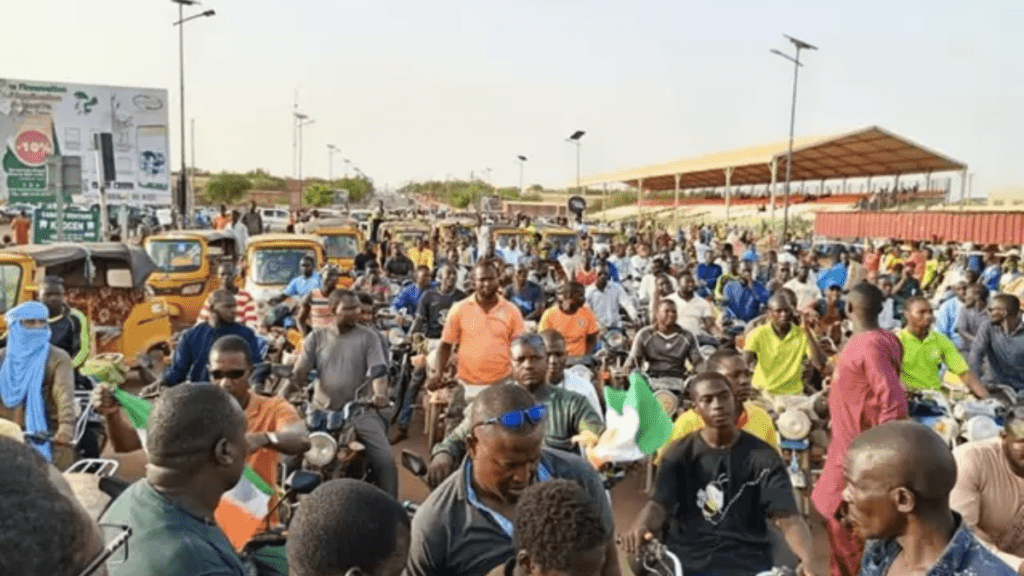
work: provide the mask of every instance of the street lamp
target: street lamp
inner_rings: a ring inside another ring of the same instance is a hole
[[[333,154],[340,150],[332,144],[326,144],[329,152],[329,180],[333,182]]]
[[[296,112],[294,115],[297,123],[298,131],[298,170],[299,192],[301,197],[302,192],[303,174],[302,175],[303,155],[303,126],[314,123],[314,119],[309,119],[306,114]]]
[[[520,196],[523,196],[524,192],[524,181],[523,177],[524,171],[524,164],[526,160],[527,162],[527,157],[523,155],[518,155],[517,158],[519,162],[520,172]]]
[[[818,50],[815,46],[790,36],[784,35],[795,47],[795,57],[790,56],[776,49],[771,49],[771,52],[794,63],[794,76],[789,139],[786,166],[786,175],[784,193],[784,224],[782,238],[783,243],[787,242],[788,234],[788,216],[791,176],[795,119],[798,73],[800,64],[800,50]]]
[[[577,188],[577,193],[581,195],[581,144],[580,140],[586,131],[578,130],[568,137],[566,141],[575,144],[577,149],[577,168],[576,172]]]
[[[179,180],[180,200],[181,221],[183,225],[190,220],[188,215],[191,202],[188,196],[188,190],[186,180],[186,172],[185,117],[184,55],[183,23],[201,17],[211,17],[215,15],[215,11],[211,9],[195,15],[185,18],[184,13],[184,5],[190,6],[198,4],[198,0],[170,0],[179,5],[179,20],[172,25],[179,27],[179,57],[180,79],[180,138],[181,168]]]
[[[347,179],[348,177],[348,172],[349,166],[351,163],[349,159],[345,158],[343,158],[343,160],[346,166],[345,178]]]

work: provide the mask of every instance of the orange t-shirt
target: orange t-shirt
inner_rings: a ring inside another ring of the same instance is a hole
[[[277,432],[301,420],[294,407],[283,398],[277,397],[267,397],[251,392],[249,402],[245,410],[247,433],[270,432]],[[215,511],[215,518],[235,548],[239,550],[251,537],[261,529],[262,519],[255,520],[240,514],[236,508],[225,506],[223,502]],[[265,448],[248,455],[247,465],[266,482],[272,486],[278,486],[277,472],[278,452]],[[276,496],[271,499],[270,505],[271,509],[277,500]]]
[[[600,326],[593,312],[585,305],[572,315],[565,314],[556,304],[544,312],[538,325],[538,332],[551,328],[560,333],[566,341],[567,355],[572,356],[582,356],[587,354],[586,340],[588,335],[600,333]]]
[[[222,230],[226,229],[231,222],[231,216],[219,215],[214,219],[214,228],[218,230]]]
[[[512,374],[510,342],[525,331],[525,324],[521,313],[515,305],[498,295],[498,303],[486,313],[473,296],[457,303],[450,309],[442,334],[442,340],[450,345],[459,345],[457,377],[464,382],[475,385],[494,384]]]
[[[11,226],[14,233],[16,245],[24,245],[28,244],[28,238],[31,222],[28,218],[16,217],[12,222]]]

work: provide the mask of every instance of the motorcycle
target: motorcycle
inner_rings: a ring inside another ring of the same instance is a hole
[[[623,389],[628,388],[628,373],[625,367],[625,363],[630,353],[630,341],[624,330],[614,328],[606,331],[601,338],[602,346],[594,356],[598,366],[597,375],[604,387],[611,387],[617,389]]]
[[[248,575],[257,576],[287,576],[288,572],[286,551],[287,537],[287,528],[299,504],[299,497],[310,493],[323,482],[323,478],[318,474],[306,471],[294,471],[286,479],[283,485],[284,494],[265,517],[263,529],[248,540],[244,545],[240,553],[240,557]],[[278,512],[282,522],[280,526],[272,527],[269,520]]]
[[[354,422],[366,412],[377,409],[369,399],[359,399],[361,392],[370,384],[369,379],[356,390],[355,398],[344,405],[341,411],[335,411],[309,407],[306,412],[306,423],[310,433],[310,448],[302,456],[302,470],[317,472],[325,479],[348,478],[363,480],[376,485],[376,477],[366,458],[366,448],[357,438]]]
[[[820,474],[829,439],[827,434],[828,414],[826,391],[822,390],[810,396],[780,396],[775,398],[775,402],[769,412],[775,415],[776,427],[779,433],[782,458],[788,463],[787,467],[791,483],[796,493],[798,504],[804,516],[810,515],[810,491],[816,479]]]

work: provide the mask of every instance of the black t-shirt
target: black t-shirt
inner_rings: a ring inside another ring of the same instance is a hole
[[[467,296],[463,291],[456,289],[451,293],[446,295],[435,289],[430,289],[423,293],[416,310],[416,316],[423,320],[425,327],[426,338],[441,338],[443,324],[447,317],[448,312],[454,303],[463,299]]]
[[[505,298],[514,304],[520,311],[524,318],[535,312],[537,303],[543,306],[544,300],[544,294],[542,288],[537,284],[528,280],[523,289],[517,292],[514,284],[510,285],[505,292]]]
[[[668,450],[656,478],[652,499],[664,507],[669,515],[665,544],[680,557],[685,573],[712,573],[718,576],[746,576],[770,569],[773,564],[767,529],[768,519],[774,516],[786,516],[799,513],[784,462],[774,448],[747,432],[741,432],[741,437],[730,450],[719,450],[708,447],[698,430],[681,439]]]
[[[354,265],[354,269],[360,272],[364,271],[367,264],[377,258],[376,254],[368,254],[365,252],[360,252],[355,258]]]
[[[403,255],[402,256],[394,257],[388,259],[385,264],[384,269],[387,273],[393,276],[409,276],[413,273],[414,266],[413,262],[407,257]]]

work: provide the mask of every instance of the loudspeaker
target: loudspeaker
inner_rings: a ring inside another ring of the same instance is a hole
[[[97,133],[96,138],[95,147],[100,151],[103,165],[103,181],[107,183],[116,181],[116,175],[114,155],[112,137],[112,133]]]

